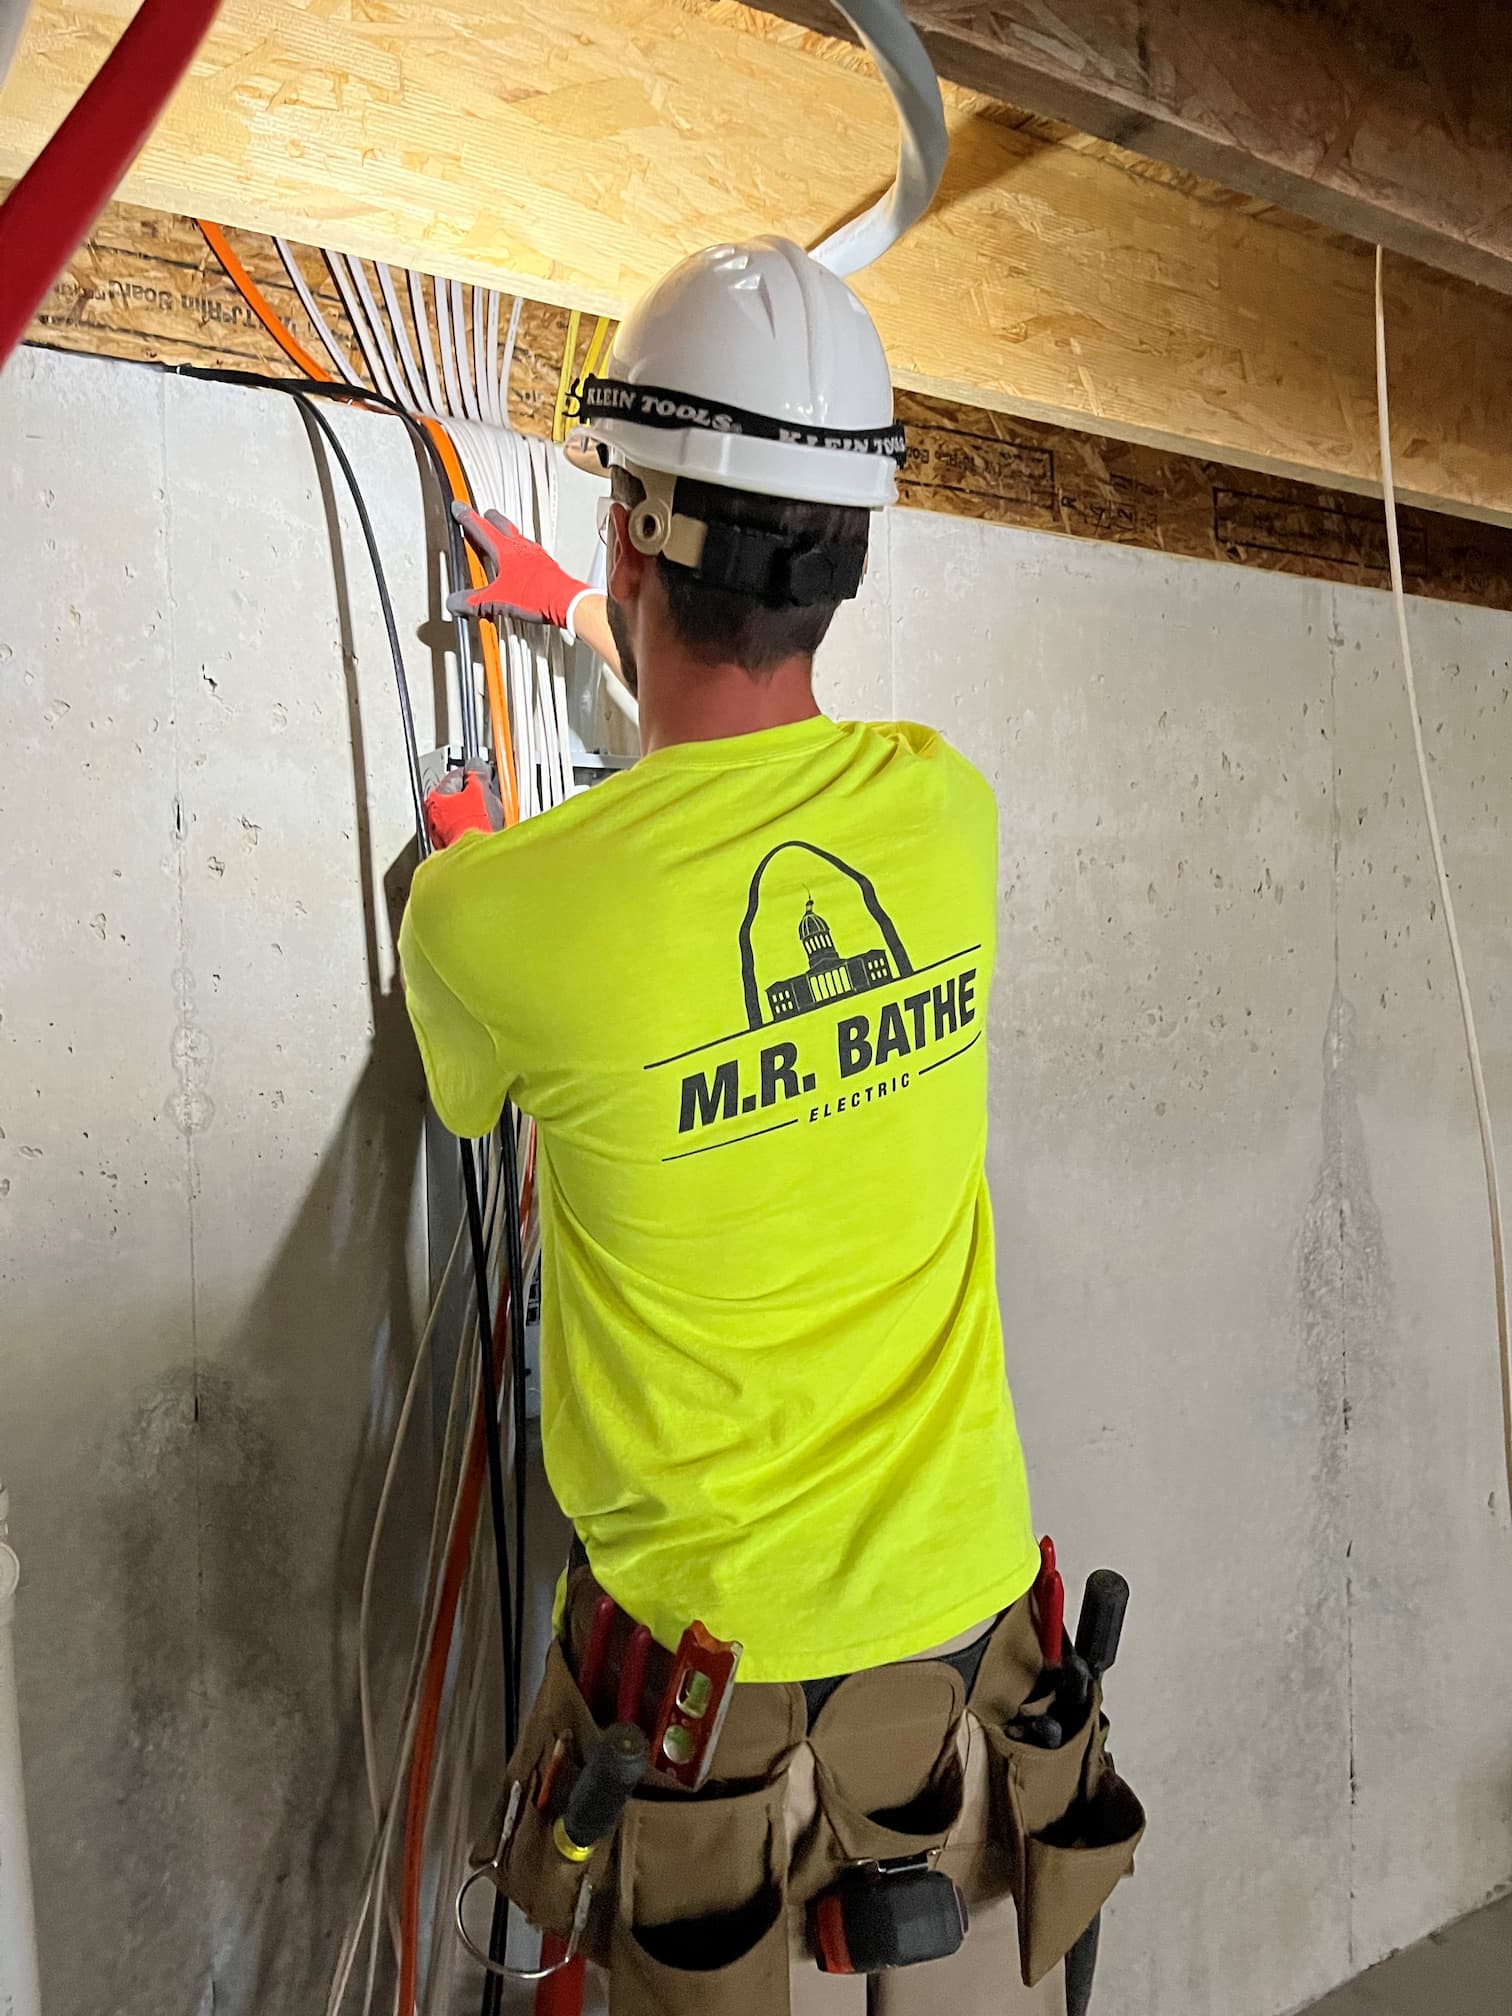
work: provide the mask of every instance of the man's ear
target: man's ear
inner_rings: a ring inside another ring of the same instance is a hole
[[[653,561],[652,557],[642,554],[633,546],[629,534],[627,508],[617,500],[612,506],[609,526],[607,590],[613,600],[623,605],[634,601]]]

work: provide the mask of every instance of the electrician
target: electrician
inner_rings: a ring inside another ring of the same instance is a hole
[[[814,1899],[862,1871],[924,1852],[978,1908],[959,1951],[876,1976],[872,2011],[1064,2011],[1059,1960],[1123,1870],[1073,1905],[1030,1957],[1006,1892],[1022,1889],[1022,1829],[1051,1823],[1099,1773],[1095,1728],[1055,1753],[1028,1744],[1030,1813],[1013,1805],[1005,1730],[1041,1682],[1030,1595],[1040,1564],[1004,1362],[984,1161],[997,864],[995,794],[973,765],[932,728],[832,720],[814,698],[813,659],[839,606],[862,586],[872,514],[893,500],[902,444],[883,347],[865,309],[844,283],[786,240],[766,238],[688,258],[623,323],[603,375],[581,388],[580,417],[607,473],[607,598],[600,600],[517,535],[492,541],[499,575],[465,603],[556,624],[596,645],[639,698],[642,756],[634,768],[507,832],[488,833],[476,792],[431,802],[440,852],[417,871],[401,941],[408,1002],[438,1114],[460,1136],[488,1134],[506,1097],[537,1121],[543,1228],[542,1432],[548,1478],[579,1539],[558,1611],[569,1666],[605,1593],[668,1654],[692,1618],[744,1650],[710,1785],[696,1800],[634,1800],[619,1842],[612,1925],[590,1929],[617,2014],[867,2008],[865,1983],[815,1968]],[[510,1771],[530,1786],[573,1712],[551,1670]],[[550,1863],[525,1846],[508,1863],[510,1894],[538,1923],[553,1922]]]

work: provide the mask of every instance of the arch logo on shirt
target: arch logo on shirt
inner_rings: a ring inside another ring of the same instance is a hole
[[[981,945],[964,946],[915,964],[869,875],[822,847],[796,838],[769,850],[755,866],[735,941],[746,1026],[645,1066],[646,1071],[666,1074],[668,1134],[663,1161],[735,1145],[779,1130],[836,1118],[912,1091],[925,1075],[971,1050],[981,1035],[976,956]]]

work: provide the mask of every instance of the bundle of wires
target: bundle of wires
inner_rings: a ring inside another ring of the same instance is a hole
[[[396,2016],[449,2016],[455,2005],[458,1944],[446,1931],[424,1937],[424,1900],[454,1895],[464,1870],[494,1633],[503,1665],[504,1742],[514,1743],[522,1694],[525,1442],[524,1299],[540,1255],[533,1124],[507,1110],[490,1142],[460,1145],[465,1213],[409,1372],[375,1516],[360,1605],[358,1691],[373,1839],[331,1980],[327,2016],[359,2007],[369,2016],[388,1973],[383,1952],[388,1934]],[[446,509],[450,586],[483,579],[452,521],[451,502],[497,511],[550,550],[557,536],[557,459],[549,446],[506,427],[508,385],[522,307],[516,299],[506,320],[498,294],[453,284],[402,275],[412,314],[407,324],[390,269],[324,254],[360,349],[365,376],[337,340],[291,247],[277,248],[329,362],[313,357],[271,308],[218,227],[202,225],[207,240],[252,308],[303,376],[249,380],[294,395],[342,470],[363,527],[393,656],[421,854],[427,850],[419,756],[394,613],[359,483],[339,438],[314,402],[336,399],[386,408],[412,430]],[[379,1556],[402,1459],[464,1245],[470,1250],[474,1295],[457,1354],[441,1447],[416,1632],[397,1709],[398,1739],[382,1756],[370,1641]],[[483,692],[506,824],[561,803],[576,790],[567,721],[565,644],[557,632],[506,620],[481,625]],[[468,626],[458,622],[458,732],[466,755],[479,749],[477,681]],[[577,348],[571,329],[555,411],[560,424]],[[499,1979],[490,1974],[482,1990],[485,2016],[499,2009]],[[502,1959],[506,1915],[496,1909],[490,1949]],[[505,1471],[513,1471],[514,1529],[511,1549],[505,1500]],[[603,347],[608,326],[598,324],[584,368]],[[481,1515],[486,1488],[493,1544],[483,1544]],[[249,373],[194,372],[246,383]]]

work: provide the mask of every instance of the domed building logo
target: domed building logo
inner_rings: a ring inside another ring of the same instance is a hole
[[[828,1002],[863,993],[896,977],[888,952],[881,945],[845,956],[837,949],[827,920],[815,911],[813,895],[809,894],[796,933],[808,963],[805,970],[791,977],[770,983],[765,990],[772,1021],[802,1014]]]
[[[751,876],[739,937],[742,988],[748,1028],[786,1020],[911,975],[915,968],[869,875],[816,843],[795,839],[781,842],[762,857]],[[794,923],[803,964],[797,972],[789,970]],[[762,973],[784,975],[761,984],[758,980],[758,939]],[[816,906],[815,889],[819,888],[823,909]]]
[[[820,844],[791,837],[766,850],[751,874],[738,933],[739,974],[746,1024],[645,1063],[646,1072],[670,1071],[666,1162],[764,1139],[794,1127],[869,1113],[931,1081],[931,1074],[977,1050],[982,1036],[978,990],[981,943],[970,943],[916,966],[869,875]]]

